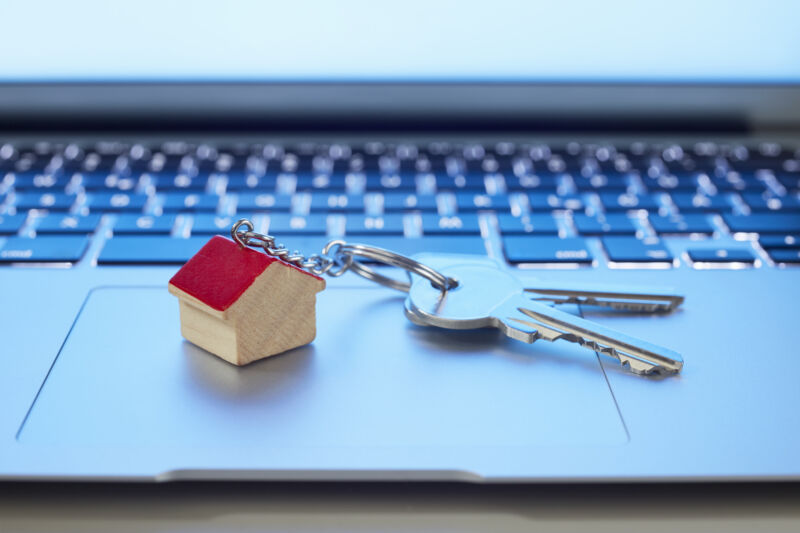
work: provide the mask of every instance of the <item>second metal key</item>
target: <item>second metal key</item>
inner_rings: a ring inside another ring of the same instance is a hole
[[[672,374],[680,372],[684,362],[679,354],[669,349],[621,333],[534,300],[517,277],[497,267],[466,262],[453,264],[438,268],[441,273],[456,280],[459,286],[446,291],[437,290],[425,279],[414,280],[405,305],[407,317],[416,324],[451,329],[471,329],[485,327],[496,327],[512,338],[530,343],[540,339],[552,341],[560,339],[571,341],[598,352],[614,357],[633,372],[639,374]]]

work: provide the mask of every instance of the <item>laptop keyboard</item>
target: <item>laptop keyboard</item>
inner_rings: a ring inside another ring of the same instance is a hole
[[[621,146],[571,143],[564,145],[498,143],[493,145],[444,143],[414,144],[248,144],[220,146],[176,142],[153,146],[110,142],[84,146],[41,143],[31,146],[0,144],[0,264],[63,263],[102,265],[176,265],[185,262],[213,234],[227,234],[237,218],[253,219],[257,230],[275,235],[290,247],[312,254],[332,238],[342,237],[409,254],[424,251],[494,254],[515,265],[640,267],[667,266],[767,266],[800,264],[800,149],[770,144],[750,146],[701,143],[689,146],[636,144]],[[93,241],[103,241],[93,256],[87,254]]]

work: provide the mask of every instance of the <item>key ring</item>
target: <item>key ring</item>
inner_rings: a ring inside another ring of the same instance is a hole
[[[231,227],[231,238],[241,246],[260,247],[269,255],[279,258],[300,268],[304,268],[317,275],[327,274],[332,277],[340,276],[349,270],[369,280],[384,286],[404,292],[409,292],[411,284],[380,274],[373,269],[356,260],[356,257],[366,258],[388,266],[392,266],[405,270],[409,275],[413,273],[429,280],[434,287],[442,291],[446,291],[455,288],[458,284],[457,280],[445,276],[432,268],[404,255],[380,248],[361,244],[351,244],[341,240],[333,240],[327,243],[320,254],[314,254],[307,258],[297,252],[290,252],[284,245],[276,243],[275,237],[255,232],[253,224],[248,219],[240,219]],[[244,225],[245,231],[239,231]]]
[[[349,244],[341,240],[332,240],[323,249],[323,255],[329,255],[330,251],[336,247],[337,252],[350,257],[349,265],[345,270],[350,270],[363,277],[378,284],[404,292],[410,292],[410,282],[405,282],[380,274],[355,259],[356,257],[360,257],[373,260],[385,265],[400,268],[411,274],[416,274],[429,280],[434,287],[442,291],[453,289],[458,285],[457,280],[445,276],[432,268],[404,255],[380,248],[361,244]]]

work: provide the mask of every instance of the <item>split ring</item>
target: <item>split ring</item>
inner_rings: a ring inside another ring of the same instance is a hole
[[[456,287],[458,283],[455,279],[445,276],[432,268],[406,256],[380,248],[359,244],[350,244],[339,241],[331,241],[324,247],[323,254],[327,255],[332,248],[338,246],[337,253],[353,258],[347,269],[373,282],[404,292],[409,292],[411,284],[380,274],[373,269],[360,262],[355,258],[366,258],[384,265],[396,267],[417,275],[429,280],[434,287],[442,291],[448,290]]]

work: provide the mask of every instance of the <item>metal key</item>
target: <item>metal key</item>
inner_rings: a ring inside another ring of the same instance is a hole
[[[675,294],[672,289],[649,287],[617,286],[601,284],[594,285],[578,284],[570,284],[562,282],[554,283],[537,280],[530,286],[526,287],[525,291],[531,293],[535,300],[560,304],[577,304],[606,307],[618,310],[653,313],[665,313],[673,311],[683,303],[685,297]]]
[[[484,327],[496,327],[512,338],[530,343],[540,339],[554,341],[560,339],[568,340],[618,359],[623,366],[638,374],[662,373],[667,374],[679,372],[684,364],[681,356],[672,350],[637,339],[565,312],[529,297],[521,281],[512,274],[494,266],[466,262],[435,267],[443,274],[458,281],[458,287],[445,291],[436,290],[426,279],[414,279],[405,304],[407,317],[415,324],[450,329],[472,329]]]
[[[684,297],[670,288],[654,287],[639,287],[623,285],[552,282],[545,280],[527,278],[525,291],[531,294],[533,300],[558,304],[578,304],[611,308],[617,310],[652,313],[667,313],[676,309],[684,302]],[[438,269],[454,263],[481,265],[493,268],[499,268],[498,262],[488,257],[471,255],[423,253],[415,255],[414,259],[422,263]]]

